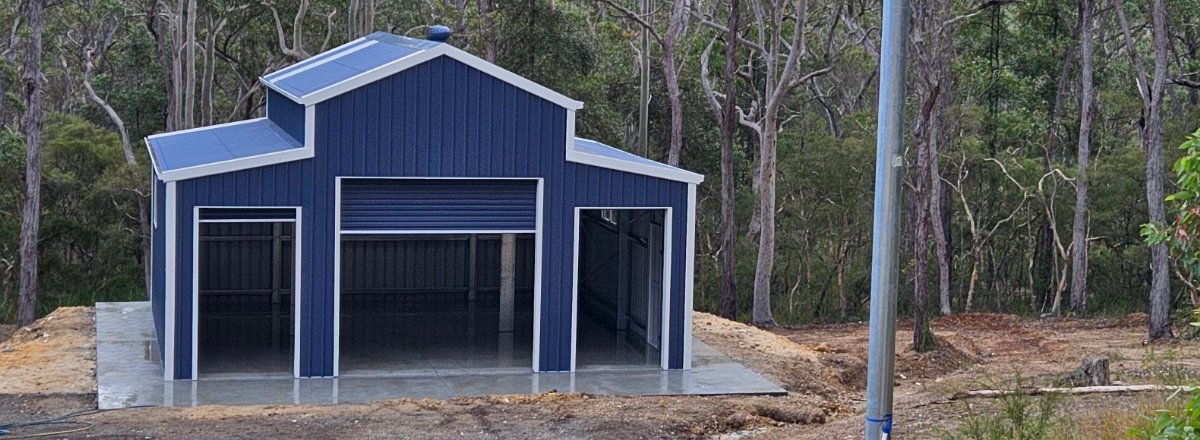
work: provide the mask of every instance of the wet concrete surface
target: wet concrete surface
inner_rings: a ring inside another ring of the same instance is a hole
[[[145,405],[166,406],[357,403],[396,398],[447,398],[461,396],[540,393],[552,391],[615,395],[715,395],[732,394],[783,395],[786,391],[698,340],[693,340],[693,368],[687,371],[667,370],[646,366],[581,369],[572,373],[538,373],[501,368],[494,371],[443,369],[420,375],[409,374],[300,379],[248,375],[195,380],[163,381],[149,302],[97,303],[97,378],[99,407],[103,409]]]

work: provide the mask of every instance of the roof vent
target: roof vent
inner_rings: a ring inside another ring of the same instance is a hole
[[[451,37],[452,33],[451,29],[443,25],[430,25],[427,31],[427,40],[431,41],[444,43]]]

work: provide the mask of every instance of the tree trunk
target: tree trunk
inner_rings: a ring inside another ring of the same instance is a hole
[[[736,61],[740,20],[740,0],[731,0],[731,12],[728,23],[729,36],[726,41],[724,73],[723,71],[725,97],[721,122],[720,159],[721,179],[721,244],[723,250],[721,261],[722,279],[721,316],[728,319],[736,319],[737,311],[737,301],[735,276],[736,270],[736,229],[734,212],[735,202],[735,180],[733,163],[734,149],[734,131],[737,125],[736,102]]]
[[[679,166],[683,144],[683,99],[680,92],[677,60],[676,56],[678,40],[686,29],[690,4],[690,0],[674,0],[674,5],[668,26],[668,31],[662,42],[663,58],[662,67],[667,88],[671,114],[670,141],[667,160],[667,164],[673,166]]]
[[[23,75],[27,105],[24,126],[26,141],[26,195],[22,217],[20,237],[20,251],[21,261],[17,324],[22,327],[31,324],[35,318],[37,301],[39,252],[38,248],[41,199],[41,141],[43,121],[43,102],[44,94],[41,67],[44,0],[30,0],[27,6],[28,22],[30,33]]]
[[[494,63],[497,55],[497,45],[495,37],[493,33],[494,24],[493,15],[493,4],[492,0],[478,0],[478,5],[481,22],[485,50],[484,55],[484,59],[489,62]]]
[[[939,310],[942,315],[951,315],[950,294],[950,261],[947,224],[943,220],[943,212],[947,207],[943,206],[944,200],[938,157],[940,130],[933,129],[928,140],[929,152],[930,180],[929,211],[934,229],[934,235],[936,246],[935,250],[938,262],[939,288]],[[942,110],[935,110],[932,123],[940,127]],[[940,100],[935,106],[941,108]]]
[[[913,319],[914,330],[913,337],[913,350],[920,352],[928,351],[933,348],[934,342],[927,315],[927,294],[928,290],[927,271],[929,256],[927,246],[929,234],[928,186],[930,181],[930,169],[929,150],[923,143],[929,141],[919,139],[916,147],[917,155],[915,183],[912,197],[915,202],[913,221],[913,252],[915,257]],[[927,102],[924,110],[926,122],[933,102]]]
[[[1087,171],[1090,154],[1090,134],[1094,110],[1093,53],[1092,33],[1094,4],[1092,0],[1080,0],[1080,50],[1081,72],[1081,112],[1077,158],[1078,168],[1078,175],[1076,179],[1076,201],[1072,232],[1072,261],[1070,311],[1081,316],[1086,308],[1088,249],[1087,236],[1088,193],[1089,187]]]
[[[1150,89],[1144,137],[1147,159],[1146,171],[1147,185],[1147,194],[1150,222],[1163,225],[1166,221],[1163,186],[1163,128],[1162,118],[1163,96],[1168,60],[1167,14],[1165,0],[1153,0],[1151,12],[1154,30],[1154,71]],[[1149,335],[1151,339],[1169,338],[1173,337],[1170,318],[1171,308],[1171,299],[1169,289],[1169,256],[1165,243],[1151,247],[1152,286],[1150,293],[1150,322]]]
[[[776,203],[775,199],[777,123],[773,115],[766,115],[763,120],[762,148],[760,154],[760,187],[759,216],[761,228],[759,235],[756,270],[754,282],[752,322],[757,325],[775,325],[771,308],[771,285],[775,251],[775,215]]]
[[[183,65],[185,69],[185,83],[183,93],[184,99],[183,120],[188,128],[195,126],[194,109],[195,111],[196,66],[196,0],[188,0],[186,16],[185,59]]]

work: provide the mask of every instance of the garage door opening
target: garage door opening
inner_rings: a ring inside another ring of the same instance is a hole
[[[293,376],[294,361],[293,287],[295,283],[295,215],[292,209],[277,212],[255,211],[248,214],[222,209],[201,209],[198,227],[198,238],[196,277],[198,292],[197,377],[226,377],[242,375]]]
[[[663,298],[665,245],[664,241],[665,209],[586,209],[579,211],[579,241],[577,275],[578,313],[576,349],[576,368],[635,366],[662,366]]]
[[[423,374],[461,370],[504,369],[527,371],[532,369],[534,258],[534,234],[417,234],[413,235],[343,234],[342,238],[340,284],[341,312],[339,371],[341,375]]]

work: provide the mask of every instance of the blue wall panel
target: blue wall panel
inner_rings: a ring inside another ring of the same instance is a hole
[[[305,142],[305,106],[290,100],[274,90],[269,88],[267,89],[268,115],[268,119],[283,130],[293,138],[301,142]]]
[[[176,377],[190,377],[193,211],[195,206],[302,206],[301,374],[308,377],[333,375],[333,352],[335,185],[337,176],[392,177],[511,177],[544,179],[541,334],[539,363],[543,371],[570,369],[572,272],[575,207],[672,207],[672,249],[670,367],[682,368],[684,272],[687,184],[565,162],[566,109],[443,56],[316,105],[315,158],[179,182],[178,341]],[[303,109],[273,92],[269,93],[271,118],[279,127],[303,127]]]

